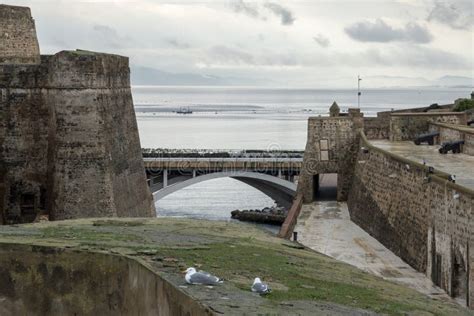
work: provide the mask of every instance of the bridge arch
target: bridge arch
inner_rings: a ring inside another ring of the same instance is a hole
[[[273,176],[256,172],[242,171],[224,171],[201,175],[170,185],[153,193],[154,201],[156,202],[169,195],[189,186],[202,182],[214,179],[229,177],[238,180],[251,186],[262,192],[276,201],[279,205],[287,207],[291,206],[293,198],[296,192],[297,186],[295,183]]]

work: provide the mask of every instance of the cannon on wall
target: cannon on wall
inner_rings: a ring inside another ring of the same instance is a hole
[[[416,137],[414,141],[415,144],[418,145],[425,142],[429,144],[430,145],[434,145],[435,140],[436,139],[434,138],[439,136],[439,132],[431,132],[429,133],[421,134]]]
[[[467,123],[468,126],[474,125],[474,119],[469,121]]]
[[[443,143],[440,149],[439,148],[439,153],[443,154],[447,154],[450,150],[451,151],[455,154],[457,153],[461,153],[462,145],[464,145],[464,141],[463,140],[459,140],[457,141],[452,141]]]

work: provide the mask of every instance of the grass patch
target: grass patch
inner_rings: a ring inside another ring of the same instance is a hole
[[[74,240],[79,242],[88,244],[101,243],[101,244],[113,241],[114,242],[129,242],[133,241],[136,242],[143,240],[139,236],[132,234],[125,234],[117,232],[111,232],[103,231],[95,229],[88,229],[84,227],[55,226],[57,227],[49,227],[42,229],[42,238],[53,239],[59,239]]]
[[[306,300],[322,301],[371,310],[376,312],[399,315],[411,312],[437,314],[444,314],[442,304],[428,300],[418,293],[401,286],[376,278],[346,265],[316,254],[309,253],[298,256],[292,251],[298,251],[286,247],[270,248],[265,244],[261,244],[255,241],[249,246],[247,238],[238,243],[230,244],[219,243],[210,245],[208,249],[195,249],[191,251],[184,249],[161,249],[160,253],[165,256],[177,258],[187,266],[199,266],[203,269],[211,272],[233,283],[242,290],[248,290],[254,278],[258,276],[273,285],[273,291],[266,298],[276,302]],[[449,309],[444,311],[448,314]]]
[[[124,219],[120,220],[94,219],[42,224],[7,228],[0,232],[0,239],[49,243],[54,246],[63,245],[94,251],[98,250],[135,257],[147,262],[158,271],[165,268],[162,272],[173,274],[175,278],[181,280],[183,267],[193,266],[208,271],[225,279],[235,291],[249,291],[254,278],[258,276],[271,285],[273,292],[263,298],[269,306],[315,301],[371,310],[378,313],[394,315],[469,315],[468,311],[454,304],[438,300],[434,300],[404,286],[389,282],[364,272],[358,269],[297,245],[289,241],[283,241],[248,225],[190,220],[180,220],[162,219],[147,220]]]
[[[143,226],[145,222],[137,220],[133,221],[127,221],[109,220],[99,220],[93,222],[93,226],[121,226],[126,227]]]

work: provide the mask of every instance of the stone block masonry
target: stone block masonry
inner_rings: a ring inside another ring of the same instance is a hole
[[[433,122],[440,123],[445,123],[463,125],[467,125],[467,114],[464,112],[430,112],[426,113],[395,113],[391,114],[390,123],[390,141],[412,141],[418,135],[429,131],[429,124]]]
[[[474,301],[474,257],[472,253],[474,222],[474,192],[448,181],[443,173],[428,174],[427,167],[407,160],[373,146],[366,141],[364,135],[360,146],[367,149],[359,152],[348,202],[351,219],[416,269],[426,273],[436,284],[444,289],[452,296],[463,300],[470,306]]]
[[[464,145],[462,147],[462,153],[469,155],[474,156],[474,128],[467,127],[467,126],[446,124],[440,123],[430,123],[430,131],[441,133],[438,138],[440,143],[451,141],[457,141],[461,140],[464,141]]]
[[[449,112],[449,106],[445,106],[441,111],[426,112],[422,109],[414,109],[413,114],[405,110],[401,112],[380,112],[376,118],[365,119],[357,110],[350,110],[349,115],[341,116],[310,118],[308,122],[308,139],[297,193],[304,197],[303,203],[308,203],[318,198],[318,174],[337,173],[337,201],[347,200],[350,216],[353,221],[417,270],[423,272],[450,295],[474,309],[474,253],[472,249],[474,242],[474,192],[468,188],[452,182],[449,174],[398,155],[371,144],[367,139],[388,139],[397,141],[412,140],[418,134],[434,130],[440,131],[442,141],[465,139],[464,154],[470,154],[472,144],[471,136],[473,129],[465,126],[469,114]],[[288,238],[291,231],[281,235]]]
[[[78,50],[74,51],[64,51],[52,56],[42,56],[39,64],[15,64],[8,61],[0,65],[0,114],[2,119],[0,126],[0,177],[1,183],[0,198],[1,222],[6,223],[31,222],[40,214],[48,215],[53,220],[87,217],[117,216],[136,217],[154,216],[155,212],[151,194],[147,186],[131,92],[130,88],[128,58],[119,56]],[[0,15],[23,10],[0,5]],[[18,24],[24,23],[22,19],[11,19]]]
[[[29,8],[3,5],[0,5],[0,64],[10,63],[11,64],[38,64],[40,61],[40,55],[39,46],[36,35],[35,25]]]
[[[308,139],[305,151],[303,166],[298,186],[298,191],[303,194],[305,203],[309,203],[315,199],[318,188],[318,178],[320,174],[338,173],[337,200],[346,200],[352,179],[353,165],[357,150],[356,141],[359,132],[363,127],[363,118],[359,110],[351,109],[348,116],[324,117],[311,117],[308,122]]]

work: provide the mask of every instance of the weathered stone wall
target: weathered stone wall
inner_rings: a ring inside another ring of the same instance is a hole
[[[54,107],[55,127],[52,133],[56,137],[52,158],[54,164],[50,171],[53,176],[53,192],[63,191],[61,195],[54,195],[51,200],[54,219],[102,216],[154,216],[152,198],[146,183],[136,120],[129,83],[129,74],[128,59],[119,56],[78,51],[74,52],[61,52],[50,59],[51,76],[49,101]]]
[[[465,138],[464,139],[465,143],[463,147],[463,153],[473,156],[474,156],[474,134],[468,133],[470,134],[465,134]]]
[[[456,295],[462,287],[466,292],[466,284],[470,282],[470,301],[474,303],[474,274],[462,273],[474,267],[473,255],[469,253],[469,245],[473,243],[474,216],[474,192],[449,182],[441,176],[427,175],[426,167],[371,146],[363,140],[360,146],[369,149],[367,153],[360,149],[348,201],[351,219],[416,269],[425,273],[449,293],[465,299],[466,294]],[[460,272],[454,273],[457,268]]]
[[[314,183],[314,175],[330,173],[338,173],[338,179],[337,200],[346,200],[352,177],[353,167],[357,146],[355,146],[358,133],[363,127],[363,118],[359,111],[352,111],[349,116],[339,117],[311,117],[308,121],[308,134],[307,143],[304,156],[303,168],[301,172],[297,190],[303,194],[305,204],[314,200],[314,188],[317,183]]]
[[[382,114],[375,117],[364,118],[364,132],[368,139],[372,140],[383,139],[388,139],[390,130],[390,114]]]
[[[0,5],[0,64],[38,64],[40,61],[40,56],[39,47],[36,35],[35,25],[29,8],[3,5]]]
[[[117,255],[104,254],[63,250],[58,248],[40,247],[26,245],[0,244],[0,311],[0,315],[191,315],[213,315],[212,311],[198,302],[165,279],[159,276],[137,261]]]
[[[5,117],[5,124],[0,133],[4,135],[2,159],[7,165],[6,183],[7,191],[5,213],[8,222],[31,221],[38,212],[47,213],[53,219],[110,216],[154,216],[154,208],[151,195],[147,187],[129,81],[128,59],[118,56],[79,51],[73,51],[43,58],[42,64],[38,66],[0,66],[0,78],[1,108]]]
[[[474,128],[470,128],[466,126],[453,125],[438,123],[430,123],[430,131],[435,131],[440,133],[438,138],[440,143],[451,141],[456,141],[463,140],[464,144],[462,147],[462,153],[470,155],[474,155]]]
[[[130,74],[127,57],[83,51],[64,51],[52,56],[44,56],[40,59],[34,24],[28,8],[0,5],[0,133],[0,223],[32,222],[38,214],[47,214],[52,219],[110,216],[154,216],[154,207],[151,194],[147,186],[130,86]]]
[[[429,124],[432,122],[467,125],[467,117],[466,113],[452,112],[430,112],[428,113],[395,113],[391,114],[390,127],[390,141],[400,141],[413,140],[418,135],[429,131]]]
[[[47,180],[48,131],[50,108],[45,100],[45,96],[42,89],[34,87],[34,79],[39,68],[35,66],[22,66],[0,65],[0,112],[2,116],[2,121],[0,125],[0,160],[2,177],[5,188],[1,203],[3,210],[1,218],[5,222],[19,222],[21,217],[28,221],[34,219],[38,210],[45,208],[45,193],[48,185]],[[16,75],[21,73],[21,77]]]

